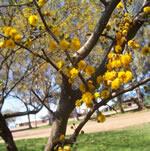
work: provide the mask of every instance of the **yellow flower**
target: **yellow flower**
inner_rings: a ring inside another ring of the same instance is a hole
[[[84,70],[87,64],[86,63],[84,60],[80,60],[82,61],[79,61],[78,66],[79,71],[80,70]]]
[[[119,78],[117,78],[111,82],[111,88],[114,90],[116,90],[120,87],[121,83]]]
[[[122,64],[125,66],[127,66],[131,63],[132,59],[131,55],[127,53],[123,55],[121,55],[120,59]]]
[[[82,93],[83,93],[87,90],[86,89],[84,84],[80,84],[79,88]]]
[[[81,47],[80,40],[79,39],[75,37],[75,39],[74,37],[71,41],[71,47],[73,50],[77,50]]]
[[[23,37],[19,34],[17,34],[14,36],[14,40],[17,42],[20,42],[22,38]]]
[[[116,76],[117,75],[116,71],[109,71],[111,72],[108,71],[105,73],[103,78],[107,81],[109,80],[113,80]]]
[[[53,32],[55,36],[59,36],[61,32],[60,31],[58,27],[54,27],[52,28],[52,32]],[[53,16],[54,16],[54,15],[53,14]]]
[[[127,36],[127,32],[129,32],[127,30],[123,30],[122,32],[123,36]]]
[[[62,147],[58,147],[58,150],[56,151],[64,151]]]
[[[132,76],[133,78],[132,73],[133,72],[129,71],[124,72],[126,71],[120,71],[118,74],[118,78],[122,81],[120,82],[127,83],[131,80],[132,80]]]
[[[116,35],[116,37],[117,41],[121,39],[122,35],[121,32],[117,32]]]
[[[63,133],[62,135],[60,135],[59,139],[60,141],[64,141],[65,139],[65,137]]]
[[[63,151],[71,151],[71,147],[68,145],[66,146],[64,146]]]
[[[75,105],[75,106],[80,107],[82,105],[82,101],[83,100],[80,99],[76,100]]]
[[[49,45],[49,50],[52,51],[56,49],[57,48],[57,44],[54,40],[50,40]]]
[[[72,68],[70,71],[70,78],[73,79],[77,77],[79,72],[76,68]]]
[[[115,48],[115,52],[117,53],[121,52],[122,48],[120,45],[116,45]]]
[[[145,55],[149,53],[150,53],[150,47],[146,46],[142,48],[142,53]]]
[[[121,62],[122,61],[118,59],[111,62],[112,69],[113,68],[120,68],[122,66]]]
[[[100,74],[96,79],[97,84],[101,84],[103,80],[103,78]]]
[[[97,118],[97,122],[101,122],[102,123],[106,121],[106,119],[105,115],[100,112],[99,114],[98,112]]]
[[[9,32],[9,37],[10,35],[13,39],[14,37],[17,33],[17,30],[14,28],[12,28]]]
[[[58,61],[57,64],[58,69],[61,69],[64,65],[64,61]]]
[[[9,34],[11,29],[13,28],[9,26],[8,27],[4,27],[3,30],[5,36],[11,36]]]
[[[65,50],[69,48],[70,44],[67,40],[64,39],[60,41],[60,46],[62,50]]]
[[[145,8],[144,6],[143,12],[146,14],[150,14],[150,6],[146,6]]]
[[[122,9],[124,6],[122,2],[119,2],[117,6],[117,9]]]
[[[88,65],[85,69],[85,73],[90,76],[95,73],[95,68],[92,66]]]
[[[13,40],[11,39],[5,41],[5,46],[9,48],[14,48],[15,46],[15,44]]]
[[[102,99],[107,99],[110,95],[110,94],[109,90],[105,89],[101,91],[100,96]]]
[[[94,91],[95,90],[95,86],[94,86],[92,81],[90,80],[87,82],[88,86],[88,87],[90,91]]]
[[[0,48],[4,48],[5,47],[5,43],[6,42],[2,41],[0,43]]]
[[[36,15],[31,15],[28,19],[29,24],[33,26],[36,26],[38,22],[38,16]]]
[[[126,82],[125,80],[126,83],[132,80],[133,76],[131,71],[126,71]]]
[[[128,46],[134,49],[140,48],[140,46],[136,41],[132,40],[128,41]]]
[[[87,107],[91,107],[93,103],[92,104],[94,97],[92,94],[93,93],[87,92],[86,92],[82,95],[82,99],[84,103],[85,103]]]
[[[116,53],[110,52],[108,55],[108,59],[114,59],[112,58],[116,57]]]
[[[100,93],[96,92],[95,91],[94,96],[95,98],[99,98],[100,97]]]
[[[46,0],[38,0],[38,5],[41,7],[48,1]]]

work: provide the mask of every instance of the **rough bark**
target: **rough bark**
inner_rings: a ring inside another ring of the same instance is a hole
[[[10,131],[4,118],[2,114],[0,112],[0,135],[4,141],[6,145],[7,151],[18,151],[18,150],[15,143],[13,139],[13,137]]]
[[[80,97],[80,92],[78,90],[74,90],[72,89],[70,84],[69,84],[67,79],[63,78],[63,80],[61,88],[61,96],[56,113],[55,119],[54,120],[52,124],[51,132],[50,136],[48,140],[48,142],[45,148],[45,151],[53,151],[55,146],[58,144],[60,136],[66,134],[66,131],[68,119],[71,113],[75,107],[75,100]]]
[[[123,100],[122,101],[122,96],[121,95],[117,97],[119,105],[119,106],[121,113],[122,113],[126,112],[124,111],[122,102]]]
[[[137,99],[136,103],[138,106],[138,110],[141,110],[145,108],[144,103],[144,102],[141,91],[139,87],[138,87],[134,90],[136,90],[136,92],[138,100]]]

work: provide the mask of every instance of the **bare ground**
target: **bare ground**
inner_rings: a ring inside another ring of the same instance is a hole
[[[105,131],[116,130],[124,128],[135,125],[139,125],[145,123],[149,123],[150,121],[150,111],[142,111],[140,112],[129,113],[123,114],[119,114],[114,116],[108,117],[105,123],[98,123],[95,121],[91,121],[91,120],[85,125],[83,129],[85,133],[89,133],[96,132]],[[50,129],[52,128],[42,128],[44,129],[24,130],[26,131],[13,132],[13,135],[15,140],[22,139],[34,138],[47,137],[50,135]],[[67,134],[72,134],[73,132],[69,125],[67,128]]]

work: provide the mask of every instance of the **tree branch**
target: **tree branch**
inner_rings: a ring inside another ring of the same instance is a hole
[[[88,56],[88,55],[92,50],[96,44],[99,38],[103,32],[110,18],[113,11],[116,8],[117,4],[121,1],[119,0],[113,0],[106,8],[103,14],[100,18],[96,26],[94,31],[90,37],[84,45],[78,50],[74,56],[74,59],[76,63]]]
[[[120,95],[133,90],[137,87],[139,87],[139,86],[144,84],[150,81],[150,77],[145,79],[144,80],[132,85],[132,86],[129,87],[120,91],[117,93],[115,93],[107,99],[103,100],[95,105],[93,109],[92,110],[88,112],[86,116],[83,120],[77,127],[75,130],[75,131],[71,137],[70,136],[70,140],[74,142],[79,134],[84,125],[86,124],[96,110],[100,107],[104,105],[109,101],[114,98]]]

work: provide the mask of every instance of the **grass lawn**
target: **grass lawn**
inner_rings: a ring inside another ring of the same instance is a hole
[[[79,136],[77,143],[74,147],[75,148],[77,147],[78,149],[74,149],[74,150],[79,151],[150,151],[150,123],[142,125],[131,127],[128,128],[123,130],[113,131],[108,132],[104,132],[89,134],[84,134]],[[38,139],[34,139],[22,140],[17,141],[17,145],[19,149],[19,151],[43,151],[44,147],[44,145],[47,141],[47,138],[42,138]],[[6,151],[5,148],[6,147],[2,144],[0,144],[0,151]]]

